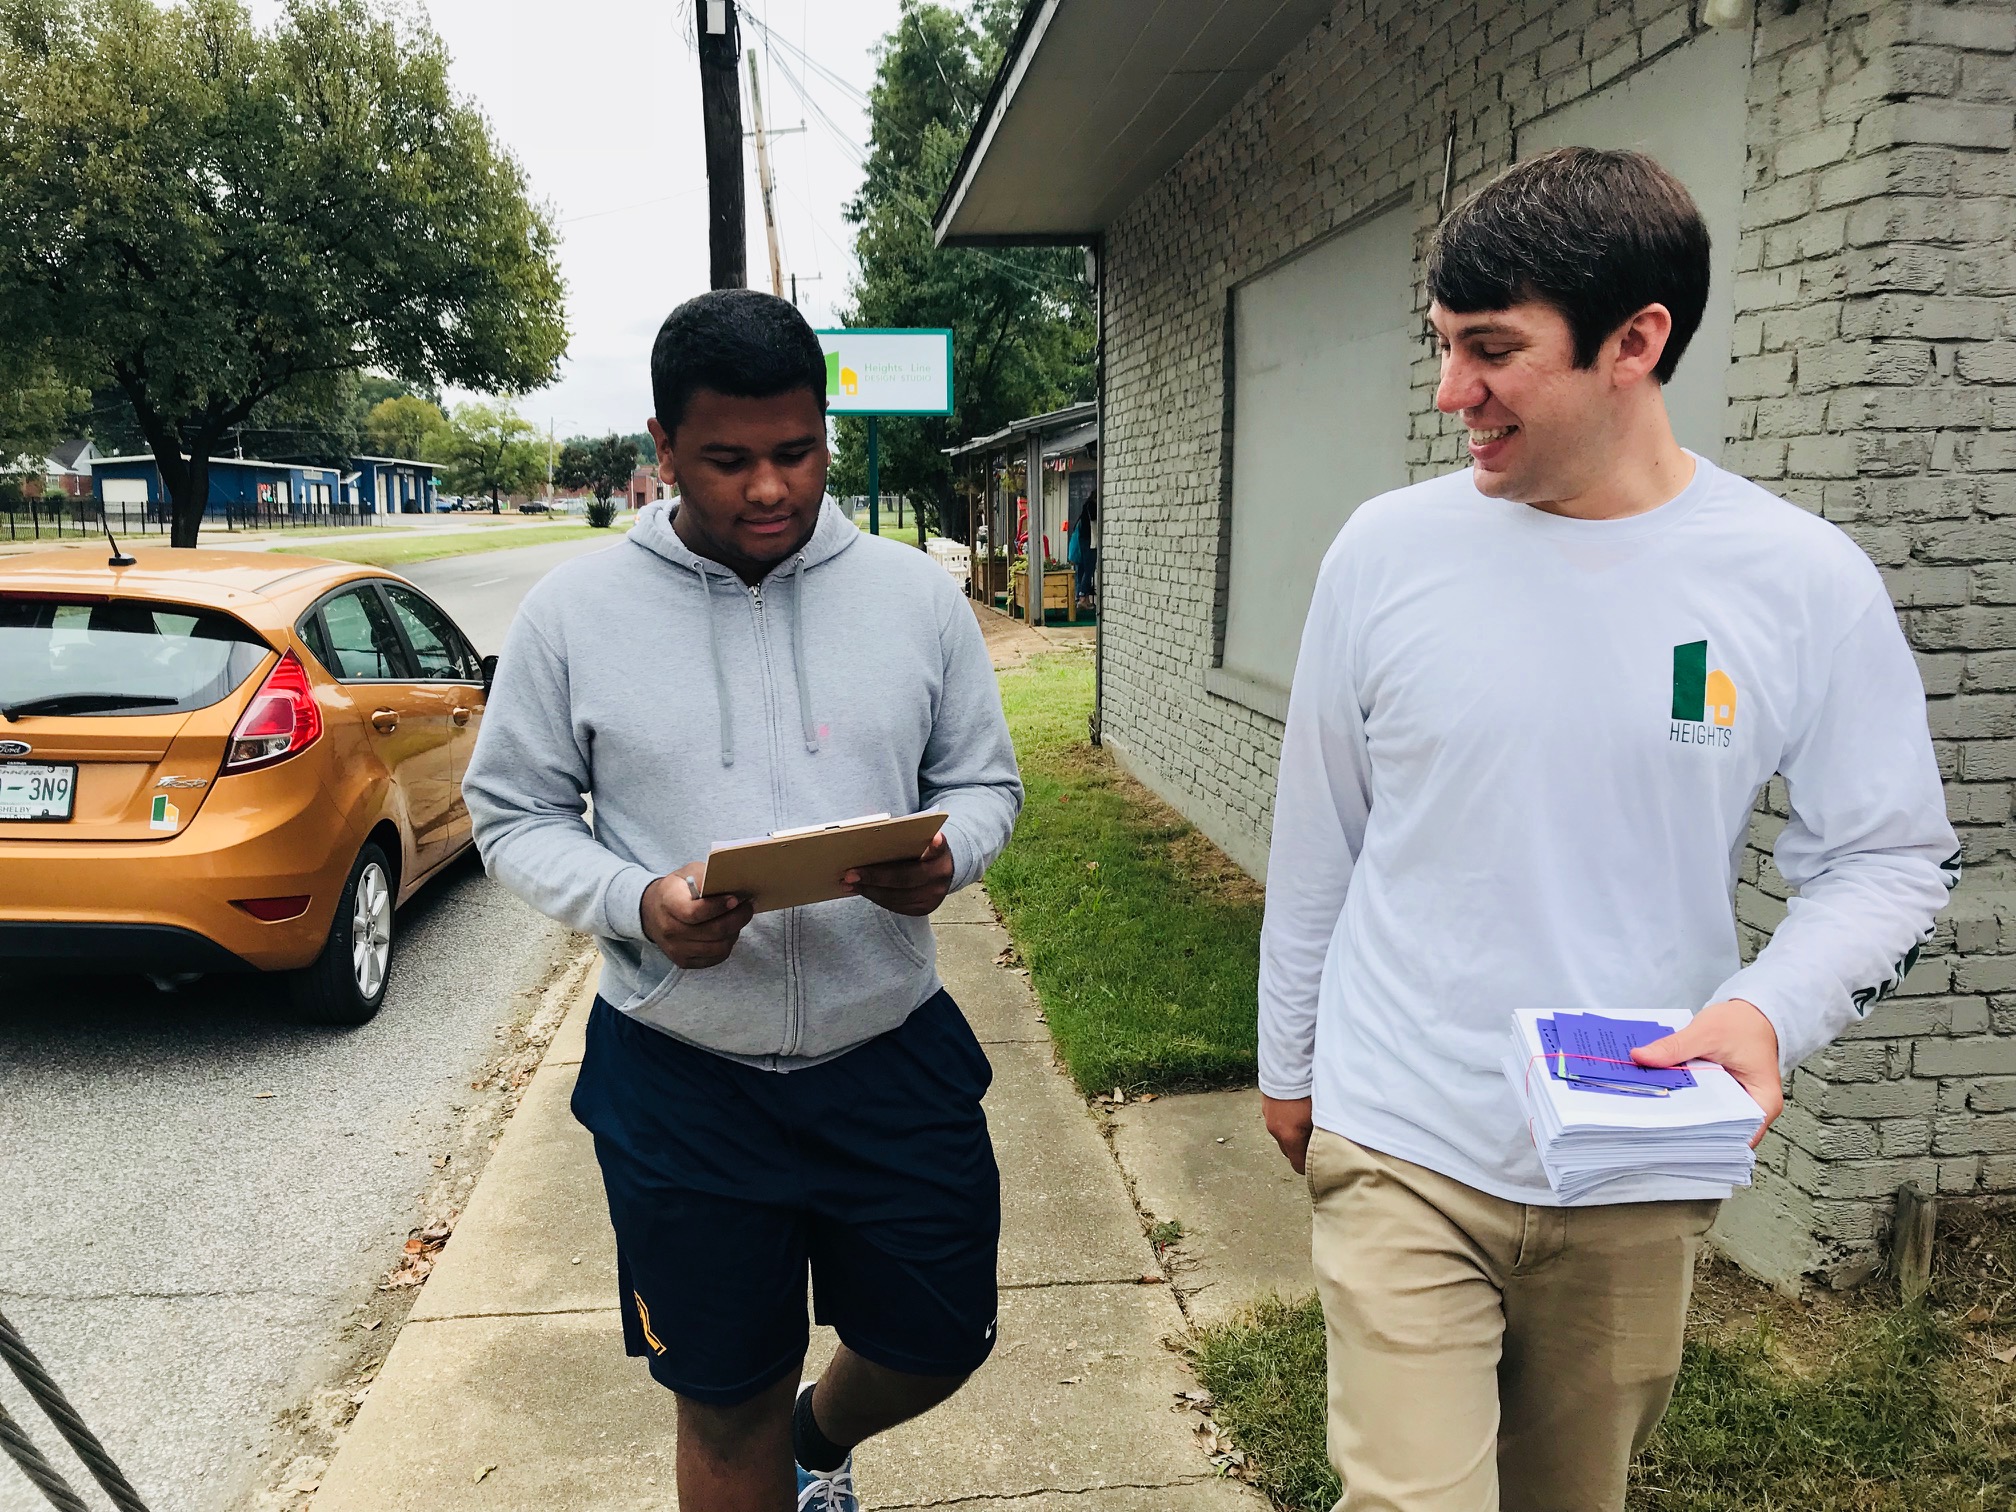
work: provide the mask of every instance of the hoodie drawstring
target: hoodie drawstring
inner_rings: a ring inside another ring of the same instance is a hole
[[[805,558],[802,553],[797,557],[793,575],[793,653],[804,742],[808,753],[816,754],[820,747],[813,717],[805,648],[805,616],[803,600],[803,581],[805,569]]]
[[[728,685],[722,660],[711,586],[711,576],[704,568],[696,566],[695,570],[701,580],[705,605],[704,611],[708,625],[710,651],[718,702],[721,746],[721,764],[725,768],[734,766],[732,713]]]
[[[798,555],[792,575],[793,595],[792,647],[803,740],[808,753],[816,754],[821,748],[814,720],[805,647],[805,618],[803,598],[804,555]],[[721,652],[717,620],[711,587],[712,577],[703,567],[694,567],[702,584],[721,731],[721,765],[726,768],[734,765],[734,749],[731,699]]]

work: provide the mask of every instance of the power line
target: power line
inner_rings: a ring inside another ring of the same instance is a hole
[[[825,66],[809,53],[775,32],[762,20],[745,12],[741,18],[762,34],[767,46],[772,43],[797,58],[800,64],[840,90],[865,111],[870,105],[869,96],[842,76]]]
[[[705,191],[704,184],[670,194],[630,203],[604,210],[563,218],[554,224],[567,225],[625,212],[688,197]]]
[[[771,60],[798,97],[810,118],[815,119],[833,142],[866,173],[871,154],[851,138],[816,99],[806,83],[783,57],[771,56]],[[1047,288],[1031,280],[1021,268],[980,248],[965,248],[974,258],[996,269],[1009,280],[1041,298],[1074,297],[1084,292],[1077,281],[1041,270],[1027,270],[1054,281]],[[778,41],[785,50],[795,54],[822,78],[835,85],[872,112],[872,106],[865,95],[745,12],[743,17],[754,25],[767,43]],[[888,190],[893,204],[913,217],[927,231],[936,231],[929,211],[901,188],[891,183]],[[910,140],[910,147],[921,148],[921,140]],[[847,257],[859,255],[841,247]]]

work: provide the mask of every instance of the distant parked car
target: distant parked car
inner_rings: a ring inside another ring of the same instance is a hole
[[[495,659],[479,657],[448,615],[412,585],[381,569],[264,554],[137,549],[135,566],[109,567],[85,553],[37,553],[0,562],[0,979],[22,968],[146,972],[163,984],[200,973],[257,970],[283,974],[298,1018],[325,1024],[362,1024],[380,1008],[391,963],[395,909],[472,843],[459,783],[478,733]]]
[[[547,503],[535,500],[530,500],[518,506],[519,512],[525,514],[543,514],[551,512],[550,507]]]

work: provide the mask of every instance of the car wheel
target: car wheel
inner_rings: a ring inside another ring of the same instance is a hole
[[[390,868],[382,849],[369,842],[361,850],[343,889],[325,946],[313,963],[287,975],[293,1016],[301,1022],[331,1025],[361,1025],[375,1016],[385,997],[391,961],[394,895]]]

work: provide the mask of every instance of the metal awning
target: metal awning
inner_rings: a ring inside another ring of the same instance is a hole
[[[1095,420],[1059,434],[1045,435],[1042,440],[1042,455],[1045,460],[1066,455],[1083,449],[1098,439],[1098,427]]]
[[[1176,162],[1329,11],[1335,0],[1031,0],[933,221],[940,245],[1087,243]]]
[[[1033,433],[1075,430],[1090,425],[1091,433],[1086,439],[1096,439],[1097,401],[1087,401],[1051,412],[1018,420],[996,432],[944,450],[947,457],[958,458],[986,452],[1012,450],[1010,444]]]

